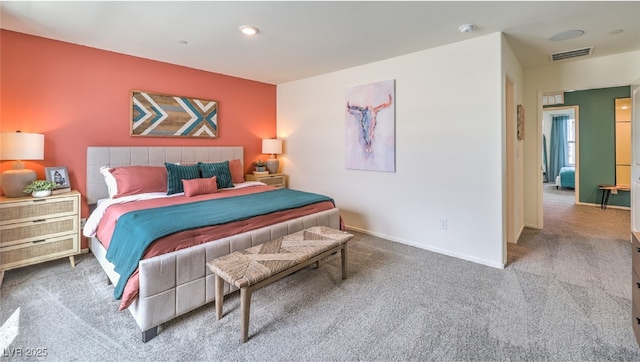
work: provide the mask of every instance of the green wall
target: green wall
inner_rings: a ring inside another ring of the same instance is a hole
[[[626,86],[580,91],[564,92],[564,106],[579,106],[579,122],[578,126],[579,148],[579,202],[600,204],[602,192],[598,190],[598,184],[615,184],[615,98],[630,98],[631,90],[630,86]],[[610,195],[609,205],[630,207],[630,193],[621,191],[616,195]]]

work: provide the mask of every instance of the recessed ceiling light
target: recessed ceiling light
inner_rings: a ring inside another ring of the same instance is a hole
[[[608,33],[612,35],[623,33],[622,32],[625,30],[621,29],[615,29],[611,31]]]
[[[244,25],[239,28],[242,33],[246,35],[254,35],[258,33],[260,31],[256,27],[248,25]]]
[[[576,38],[584,34],[584,30],[570,30],[562,32],[556,34],[549,38],[550,41],[559,41],[571,39]]]
[[[187,45],[188,43],[188,42],[184,40],[180,40],[178,43],[182,45]]]
[[[462,33],[468,33],[473,31],[476,27],[474,24],[464,24],[460,26],[459,26],[458,30]]]

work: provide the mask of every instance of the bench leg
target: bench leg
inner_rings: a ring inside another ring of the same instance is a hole
[[[343,280],[347,279],[347,243],[344,243],[342,248],[341,251],[341,255],[342,273],[342,278]]]
[[[601,203],[601,209],[605,210],[607,207],[608,202],[611,191],[612,190],[604,189],[603,190],[603,191]]]
[[[250,308],[251,300],[252,288],[245,287],[241,289],[241,340],[244,344],[248,339],[248,330],[250,315]]]
[[[216,275],[215,280],[215,297],[216,315],[216,319],[219,320],[222,318],[223,306],[223,301],[224,282],[222,278]]]

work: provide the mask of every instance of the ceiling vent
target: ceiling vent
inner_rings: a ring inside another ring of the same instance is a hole
[[[559,61],[572,58],[586,56],[591,55],[593,50],[593,47],[587,47],[585,48],[577,49],[566,51],[551,54],[551,61]]]

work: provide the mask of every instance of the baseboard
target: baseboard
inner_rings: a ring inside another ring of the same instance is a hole
[[[623,206],[611,205],[610,204],[606,206],[607,209],[611,208],[612,209],[631,210],[631,209],[632,208]],[[601,208],[601,204],[581,202],[578,202],[577,205],[589,206],[593,206],[599,208]]]
[[[406,240],[390,236],[355,227],[347,225],[345,225],[346,229],[377,237],[396,242],[406,245],[433,252],[440,254],[445,255],[472,262],[496,268],[502,269],[506,268],[504,263],[498,263],[498,264],[487,261],[483,259],[476,258],[466,255],[459,254],[437,248],[429,247]]]
[[[517,243],[523,232],[525,227],[525,225],[522,225],[520,229],[519,230],[516,235],[515,242],[512,242],[512,244],[517,244]]]

